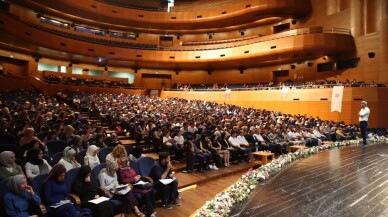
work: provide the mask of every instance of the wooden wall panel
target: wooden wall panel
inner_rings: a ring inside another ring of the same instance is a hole
[[[324,120],[343,121],[348,124],[358,124],[358,113],[361,107],[360,105],[361,101],[353,101],[354,98],[361,98],[367,101],[371,111],[370,121],[369,123],[370,127],[384,127],[388,128],[388,119],[384,117],[382,122],[379,118],[386,115],[388,100],[386,100],[380,106],[379,97],[385,97],[388,99],[388,88],[380,88],[364,87],[360,88],[345,88],[342,106],[342,112],[330,112],[332,88],[314,89],[302,89],[290,90],[286,98],[283,97],[280,90],[248,91],[232,91],[229,99],[225,99],[225,92],[198,92],[176,91],[162,91],[161,98],[170,97],[177,97],[191,100],[196,99],[210,101],[214,101],[218,103],[226,103],[255,108],[279,111],[290,114],[304,114],[315,117],[318,116]],[[324,101],[319,100],[323,95],[330,100]],[[300,100],[296,101],[292,100],[297,96]]]

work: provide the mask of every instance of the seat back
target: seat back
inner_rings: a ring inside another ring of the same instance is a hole
[[[63,152],[63,151],[67,145],[66,144],[64,141],[58,140],[54,140],[56,141],[50,141],[46,144],[48,151],[49,156],[53,157],[55,153]]]
[[[48,176],[50,174],[46,173],[48,174],[42,174],[38,175],[31,180],[31,185],[35,193],[42,199],[43,191],[42,193],[43,188],[42,190],[43,185],[42,187],[44,181]]]
[[[4,151],[10,151],[14,152],[16,158],[20,158],[22,154],[19,149],[15,144],[0,144],[0,153]]]
[[[151,157],[143,157],[139,159],[138,158],[137,165],[139,170],[139,174],[142,176],[149,176],[152,167],[155,162],[155,160]]]
[[[133,147],[131,145],[126,145],[124,146],[129,157],[130,152],[131,153],[133,149]]]
[[[140,174],[138,166],[136,162],[131,160],[130,163],[130,167],[134,169],[138,175],[139,174]]]
[[[80,169],[80,167],[76,168],[74,168],[69,170],[68,172],[67,170],[65,182],[66,183],[67,191],[70,192],[71,192],[71,187]]]
[[[82,165],[84,165],[84,158],[86,155],[87,149],[86,149],[79,151],[77,154],[77,158],[78,162]]]
[[[101,148],[98,155],[101,163],[105,163],[106,156],[113,151],[113,147],[103,147],[105,148]]]
[[[12,144],[16,145],[16,141],[15,137],[11,134],[0,134],[0,144]]]
[[[4,200],[4,198],[5,194],[9,192],[9,188],[7,186],[7,181],[9,180],[4,180],[0,182],[0,201],[5,201]],[[0,208],[0,215],[3,216],[3,215],[6,216],[5,214],[5,210],[3,204],[4,206],[3,202],[2,202]]]
[[[58,153],[54,154],[54,155],[51,162],[52,164],[50,165],[54,166],[59,162],[63,155],[63,153],[62,152]]]
[[[99,181],[98,176],[100,172],[103,168],[106,168],[106,163],[102,163],[98,165],[93,168],[91,176],[92,176],[92,180],[93,179],[98,183],[99,187],[100,185]]]
[[[189,137],[190,136],[194,138],[194,134],[190,132],[185,132],[184,131],[183,136],[186,141],[187,137]]]

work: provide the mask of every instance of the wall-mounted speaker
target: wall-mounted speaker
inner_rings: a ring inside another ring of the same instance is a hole
[[[108,67],[106,65],[104,69],[106,70],[104,71],[108,71]]]
[[[292,68],[290,69],[295,69],[295,65],[292,64],[290,67]]]
[[[212,74],[212,70],[209,69],[208,71],[208,75],[211,75]]]
[[[68,63],[70,64],[67,66],[72,67],[72,63]]]
[[[374,58],[375,57],[375,53],[373,52],[369,52],[368,55],[369,58]]]
[[[297,23],[297,20],[294,19],[290,22],[294,25]]]
[[[308,67],[310,67],[314,64],[310,62],[309,62],[307,63]]]
[[[39,62],[40,57],[39,59],[39,57],[35,57],[35,62]]]

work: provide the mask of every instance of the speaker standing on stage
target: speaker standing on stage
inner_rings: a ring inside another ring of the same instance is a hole
[[[361,135],[363,139],[363,145],[366,145],[367,143],[366,139],[367,137],[366,130],[368,126],[368,118],[370,114],[370,110],[367,106],[367,102],[366,101],[362,101],[361,106],[362,107],[359,113],[359,119],[360,125]]]

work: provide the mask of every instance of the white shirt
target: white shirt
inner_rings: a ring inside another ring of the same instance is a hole
[[[31,179],[40,174],[39,165],[32,164],[29,162],[28,161],[25,165],[25,169],[27,178],[30,179]],[[47,165],[49,169],[50,171],[51,169],[51,167],[45,159],[43,159],[43,163]]]
[[[182,145],[184,144],[184,138],[181,134],[181,136],[178,136],[178,135],[174,137],[174,140],[177,141],[177,144]]]
[[[117,176],[116,172],[113,177],[104,172],[102,172],[98,175],[99,183],[100,181],[100,186],[108,190],[108,191],[113,190],[115,185],[119,185],[117,177]],[[114,196],[109,192],[109,197],[110,197]]]
[[[366,108],[361,108],[360,112],[359,113],[359,119],[360,123],[362,121],[368,121],[368,116],[369,118],[370,111],[368,107],[364,107]]]
[[[238,140],[240,144],[244,145],[249,146],[249,144],[245,137],[240,135],[238,137],[237,135],[237,140]]]
[[[230,136],[228,140],[229,144],[230,144],[234,147],[240,147],[240,144],[236,136],[236,138],[235,138],[231,136]]]
[[[113,162],[117,161],[117,157],[116,159],[113,155],[113,153],[109,153],[106,157],[106,159],[105,157],[106,162]]]
[[[62,157],[58,163],[64,165],[64,166],[66,169],[66,171],[68,171],[74,168],[82,167],[81,166],[78,162],[74,162],[70,163],[65,160]]]

